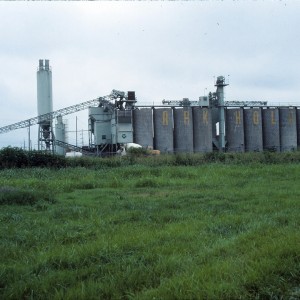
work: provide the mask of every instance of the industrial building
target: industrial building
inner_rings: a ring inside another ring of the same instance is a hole
[[[67,150],[71,150],[81,152],[85,155],[102,155],[116,154],[123,145],[130,143],[136,143],[145,148],[160,150],[161,153],[190,153],[218,151],[237,152],[270,150],[279,152],[296,150],[300,145],[300,106],[269,106],[267,102],[259,101],[224,101],[224,89],[228,84],[223,76],[218,76],[215,83],[216,91],[200,97],[193,102],[186,98],[180,101],[172,100],[163,100],[161,105],[139,106],[136,99],[135,91],[126,92],[114,90],[108,95],[58,110],[53,112],[52,87],[52,71],[48,60],[40,59],[37,74],[37,117],[26,120],[0,128],[0,134],[38,124],[38,149],[55,152],[64,156]],[[88,120],[89,144],[83,147],[68,144],[66,140],[66,129],[63,116],[88,109]],[[55,127],[52,120],[56,120]]]

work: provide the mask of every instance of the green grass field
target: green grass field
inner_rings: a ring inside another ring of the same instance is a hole
[[[254,163],[242,164],[209,163],[196,166],[170,166],[159,164],[154,167],[138,164],[109,168],[89,169],[81,167],[52,170],[45,168],[0,170],[0,236],[0,299],[7,299],[300,299],[300,164],[284,163],[274,164]]]

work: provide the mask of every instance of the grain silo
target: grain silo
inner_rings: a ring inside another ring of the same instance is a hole
[[[176,108],[173,110],[174,114],[174,149],[176,153],[181,152],[192,153],[194,148],[193,143],[193,123],[192,108],[190,107],[185,107],[183,108]]]
[[[280,150],[280,141],[279,120],[279,112],[278,108],[267,108],[262,110],[263,124],[263,142],[264,150],[267,150],[279,152]]]
[[[299,150],[300,146],[300,109],[298,109],[300,108],[296,109],[296,113],[297,127],[297,146]]]
[[[144,147],[144,148],[148,148],[153,149],[153,130],[152,113],[152,109],[150,108],[140,108],[142,109],[137,109],[133,111],[133,126],[134,138],[134,142]]]
[[[173,130],[173,124],[172,109],[170,108],[157,108],[153,110],[154,116],[154,145],[155,149],[159,150],[163,153],[171,153],[174,151]]]
[[[263,149],[263,144],[262,123],[262,117],[261,108],[257,107],[259,108],[245,108],[244,111],[244,123],[245,145],[245,151],[262,151]]]
[[[193,128],[194,148],[194,152],[211,152],[212,150],[212,120],[211,109],[207,107],[193,107]]]
[[[227,148],[229,152],[244,152],[245,148],[244,135],[244,130],[243,109],[241,108],[228,108],[230,109],[226,109],[226,130]]]
[[[280,136],[281,150],[282,152],[296,150],[297,148],[297,137],[296,116],[296,109],[294,108],[279,108],[279,116],[280,124],[279,122],[280,132]]]

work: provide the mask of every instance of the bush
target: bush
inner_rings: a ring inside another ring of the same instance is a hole
[[[34,150],[34,151],[27,152],[28,159],[28,163],[30,167],[44,167],[59,168],[66,167],[67,163],[66,158],[63,156],[58,155],[47,152],[39,151]]]
[[[57,168],[66,167],[67,163],[66,162],[66,158],[62,156],[56,155],[52,153],[40,151],[26,151],[21,148],[13,147],[7,147],[0,150],[0,169],[9,168],[13,168],[36,167],[46,167]]]
[[[0,168],[19,168],[28,166],[28,158],[25,152],[22,148],[12,147],[9,146],[0,150]]]

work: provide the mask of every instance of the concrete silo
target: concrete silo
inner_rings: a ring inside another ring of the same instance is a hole
[[[193,153],[193,123],[192,108],[190,107],[186,107],[182,108],[176,108],[173,110],[174,116],[174,149],[176,153],[183,152],[189,153]]]
[[[279,118],[279,112],[278,108],[267,108],[262,110],[263,124],[263,146],[264,150],[280,152],[280,139]]]
[[[296,150],[297,148],[297,135],[296,114],[296,109],[294,108],[279,108],[279,118],[280,138],[281,150],[282,152]]]
[[[245,148],[244,135],[244,130],[243,109],[241,108],[234,108],[232,109],[226,109],[226,131],[227,147],[229,152],[244,152]]]
[[[49,65],[49,60],[45,60],[39,59],[39,65],[37,73],[37,107],[39,119],[38,122],[39,126],[38,143],[38,148],[40,149],[53,150],[53,141],[52,118],[44,115],[53,112],[52,89],[52,74],[51,69]]]
[[[140,144],[143,147],[152,149],[153,147],[153,128],[152,113],[152,109],[150,108],[140,108],[142,109],[137,109],[133,111],[133,125],[134,139],[134,143]]]
[[[210,152],[213,150],[212,147],[212,122],[211,109],[209,108],[197,107],[193,107],[193,124],[194,152]]]
[[[153,118],[154,116],[154,145],[155,149],[159,150],[163,153],[173,153],[174,149],[173,132],[173,120],[172,109],[170,108],[157,108],[152,112],[154,113]]]
[[[300,147],[300,110],[298,107],[296,110],[297,129],[297,146],[299,150]]]
[[[245,150],[248,151],[263,151],[263,143],[262,122],[262,115],[261,108],[247,108],[245,109],[244,110],[244,124],[245,146]]]

